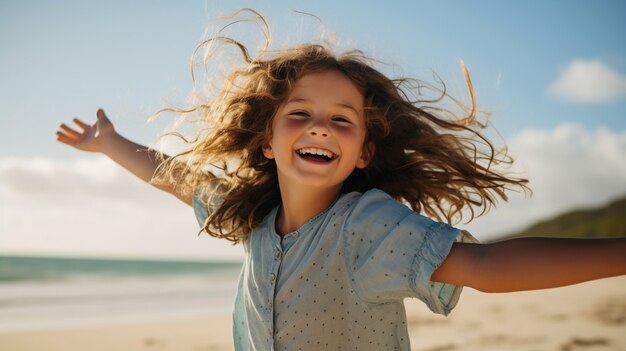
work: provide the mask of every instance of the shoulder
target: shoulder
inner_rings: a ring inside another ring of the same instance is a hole
[[[403,208],[410,211],[407,207],[396,201],[383,191],[375,188],[367,191],[363,193],[355,191],[349,193],[341,194],[337,201],[329,209],[329,215],[337,219],[343,219],[343,221],[349,221],[357,217],[373,212],[380,212],[383,208],[394,207]]]
[[[191,203],[197,219],[198,223],[202,227],[209,215],[215,212],[224,201],[223,195],[226,191],[227,187],[222,178],[216,178],[215,179],[196,185],[193,191]]]
[[[450,226],[449,224],[437,221],[416,212],[404,204],[394,199],[387,193],[379,189],[373,189],[364,193],[355,193],[352,197],[351,204],[345,215],[343,224],[344,234],[348,243],[352,242],[356,239],[359,243],[364,241],[374,243],[382,241],[389,237],[398,242],[403,242],[407,240],[415,244],[415,240],[422,242],[432,237],[455,236],[459,230]]]
[[[355,192],[346,195],[350,203],[348,211],[348,219],[357,220],[362,220],[386,217],[390,219],[396,219],[399,217],[405,217],[411,214],[417,214],[406,206],[393,198],[388,194],[380,189],[374,188],[363,193]]]
[[[415,233],[428,231],[435,222],[415,212],[411,209],[393,198],[385,192],[379,189],[373,189],[363,193],[351,193],[346,195],[343,200],[346,204],[342,217],[342,233],[348,246],[359,246],[363,243],[375,243],[381,241],[397,230],[403,230],[408,233]]]
[[[383,191],[377,188],[373,188],[363,193],[356,191],[341,195],[340,199],[337,202],[336,207],[349,207],[351,208],[367,206],[373,204],[383,204],[388,202],[403,206],[399,202],[393,199],[390,195]]]

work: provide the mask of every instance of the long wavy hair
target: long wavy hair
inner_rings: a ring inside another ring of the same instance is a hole
[[[357,49],[336,56],[328,45],[308,44],[281,51],[269,51],[269,28],[263,16],[256,14],[267,35],[265,48],[252,58],[245,45],[231,38],[217,35],[201,43],[195,51],[216,42],[237,48],[243,63],[226,77],[221,89],[211,100],[183,109],[172,108],[164,109],[184,114],[195,113],[208,128],[203,129],[190,141],[178,133],[166,133],[184,139],[192,148],[171,157],[162,156],[162,162],[152,182],[173,184],[180,193],[195,195],[207,203],[210,210],[201,231],[236,243],[246,238],[270,211],[281,202],[275,161],[264,157],[262,149],[270,139],[273,117],[298,79],[312,73],[335,70],[346,76],[365,97],[366,143],[374,143],[375,151],[366,169],[355,169],[343,184],[342,193],[378,188],[420,213],[448,223],[458,222],[469,215],[467,222],[484,213],[500,199],[507,200],[505,190],[512,188],[526,189],[527,180],[506,176],[498,166],[513,162],[504,150],[499,150],[479,132],[488,124],[479,122],[474,93],[467,69],[462,65],[469,92],[470,105],[460,117],[442,106],[443,99],[459,102],[448,95],[443,82],[440,89],[411,78],[389,78],[374,68],[374,62]],[[436,98],[423,97],[424,89],[437,90]],[[212,59],[212,55],[206,54],[204,60]]]

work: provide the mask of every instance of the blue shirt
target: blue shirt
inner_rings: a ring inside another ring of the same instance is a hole
[[[403,298],[414,297],[424,301],[433,312],[447,315],[457,303],[462,287],[432,282],[429,277],[446,257],[454,241],[476,242],[468,233],[429,219],[414,212],[382,191],[374,189],[363,194],[356,192],[343,195],[327,209],[310,220],[299,229],[282,237],[276,233],[275,224],[278,207],[273,209],[242,244],[246,254],[238,286],[234,312],[233,334],[236,350],[313,350],[321,349],[364,350],[380,349],[389,350],[410,350],[409,340]],[[194,197],[194,207],[199,223],[203,224],[207,214],[207,207],[198,197]]]

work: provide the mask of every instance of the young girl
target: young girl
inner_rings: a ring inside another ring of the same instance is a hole
[[[454,120],[430,101],[411,100],[418,87],[409,79],[390,79],[374,69],[358,51],[336,56],[325,46],[307,45],[271,54],[264,51],[252,59],[243,45],[229,38],[212,37],[239,48],[246,65],[232,72],[220,93],[211,102],[194,107],[212,127],[200,132],[189,151],[170,157],[122,138],[100,108],[93,126],[74,118],[81,132],[62,124],[57,140],[81,150],[104,153],[140,178],[192,205],[203,231],[215,237],[242,244],[246,254],[234,309],[235,350],[410,350],[403,298],[418,297],[435,313],[448,314],[456,304],[463,285],[487,292],[505,292],[556,287],[626,273],[626,243],[625,239],[590,240],[527,238],[480,245],[466,232],[424,216],[449,222],[462,216],[461,210],[487,210],[510,187],[525,187],[525,180],[510,178],[492,169],[502,161],[488,141],[480,135],[474,107],[467,118]],[[222,169],[221,174],[211,174],[208,164]]]

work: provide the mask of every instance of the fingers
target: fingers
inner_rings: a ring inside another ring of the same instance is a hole
[[[63,130],[56,132],[57,137],[57,141],[71,146],[75,146],[83,134],[73,129],[66,125],[67,124],[62,123],[59,127]],[[74,118],[74,122],[85,131],[89,130],[91,127],[78,119]]]
[[[76,140],[72,138],[69,137],[61,132],[56,131],[57,139],[57,141],[71,146],[75,146],[76,144]]]
[[[97,117],[99,120],[102,119],[107,119],[106,115],[103,109],[101,108],[100,107],[97,111]]]
[[[100,108],[97,112],[97,117],[98,121],[93,126],[88,124],[77,118],[73,118],[72,120],[82,131],[82,132],[72,128],[67,125],[63,123],[60,126],[60,130],[56,132],[57,137],[57,141],[72,146],[77,147],[85,138],[89,138],[92,128],[97,128],[99,122],[100,124],[104,123],[105,124],[110,123],[104,112],[104,110]]]
[[[74,118],[73,121],[84,131],[90,130],[91,126],[85,123],[77,118]]]
[[[80,137],[80,133],[65,125],[66,124],[61,124],[60,127],[64,131],[69,135],[73,137],[78,138]]]

